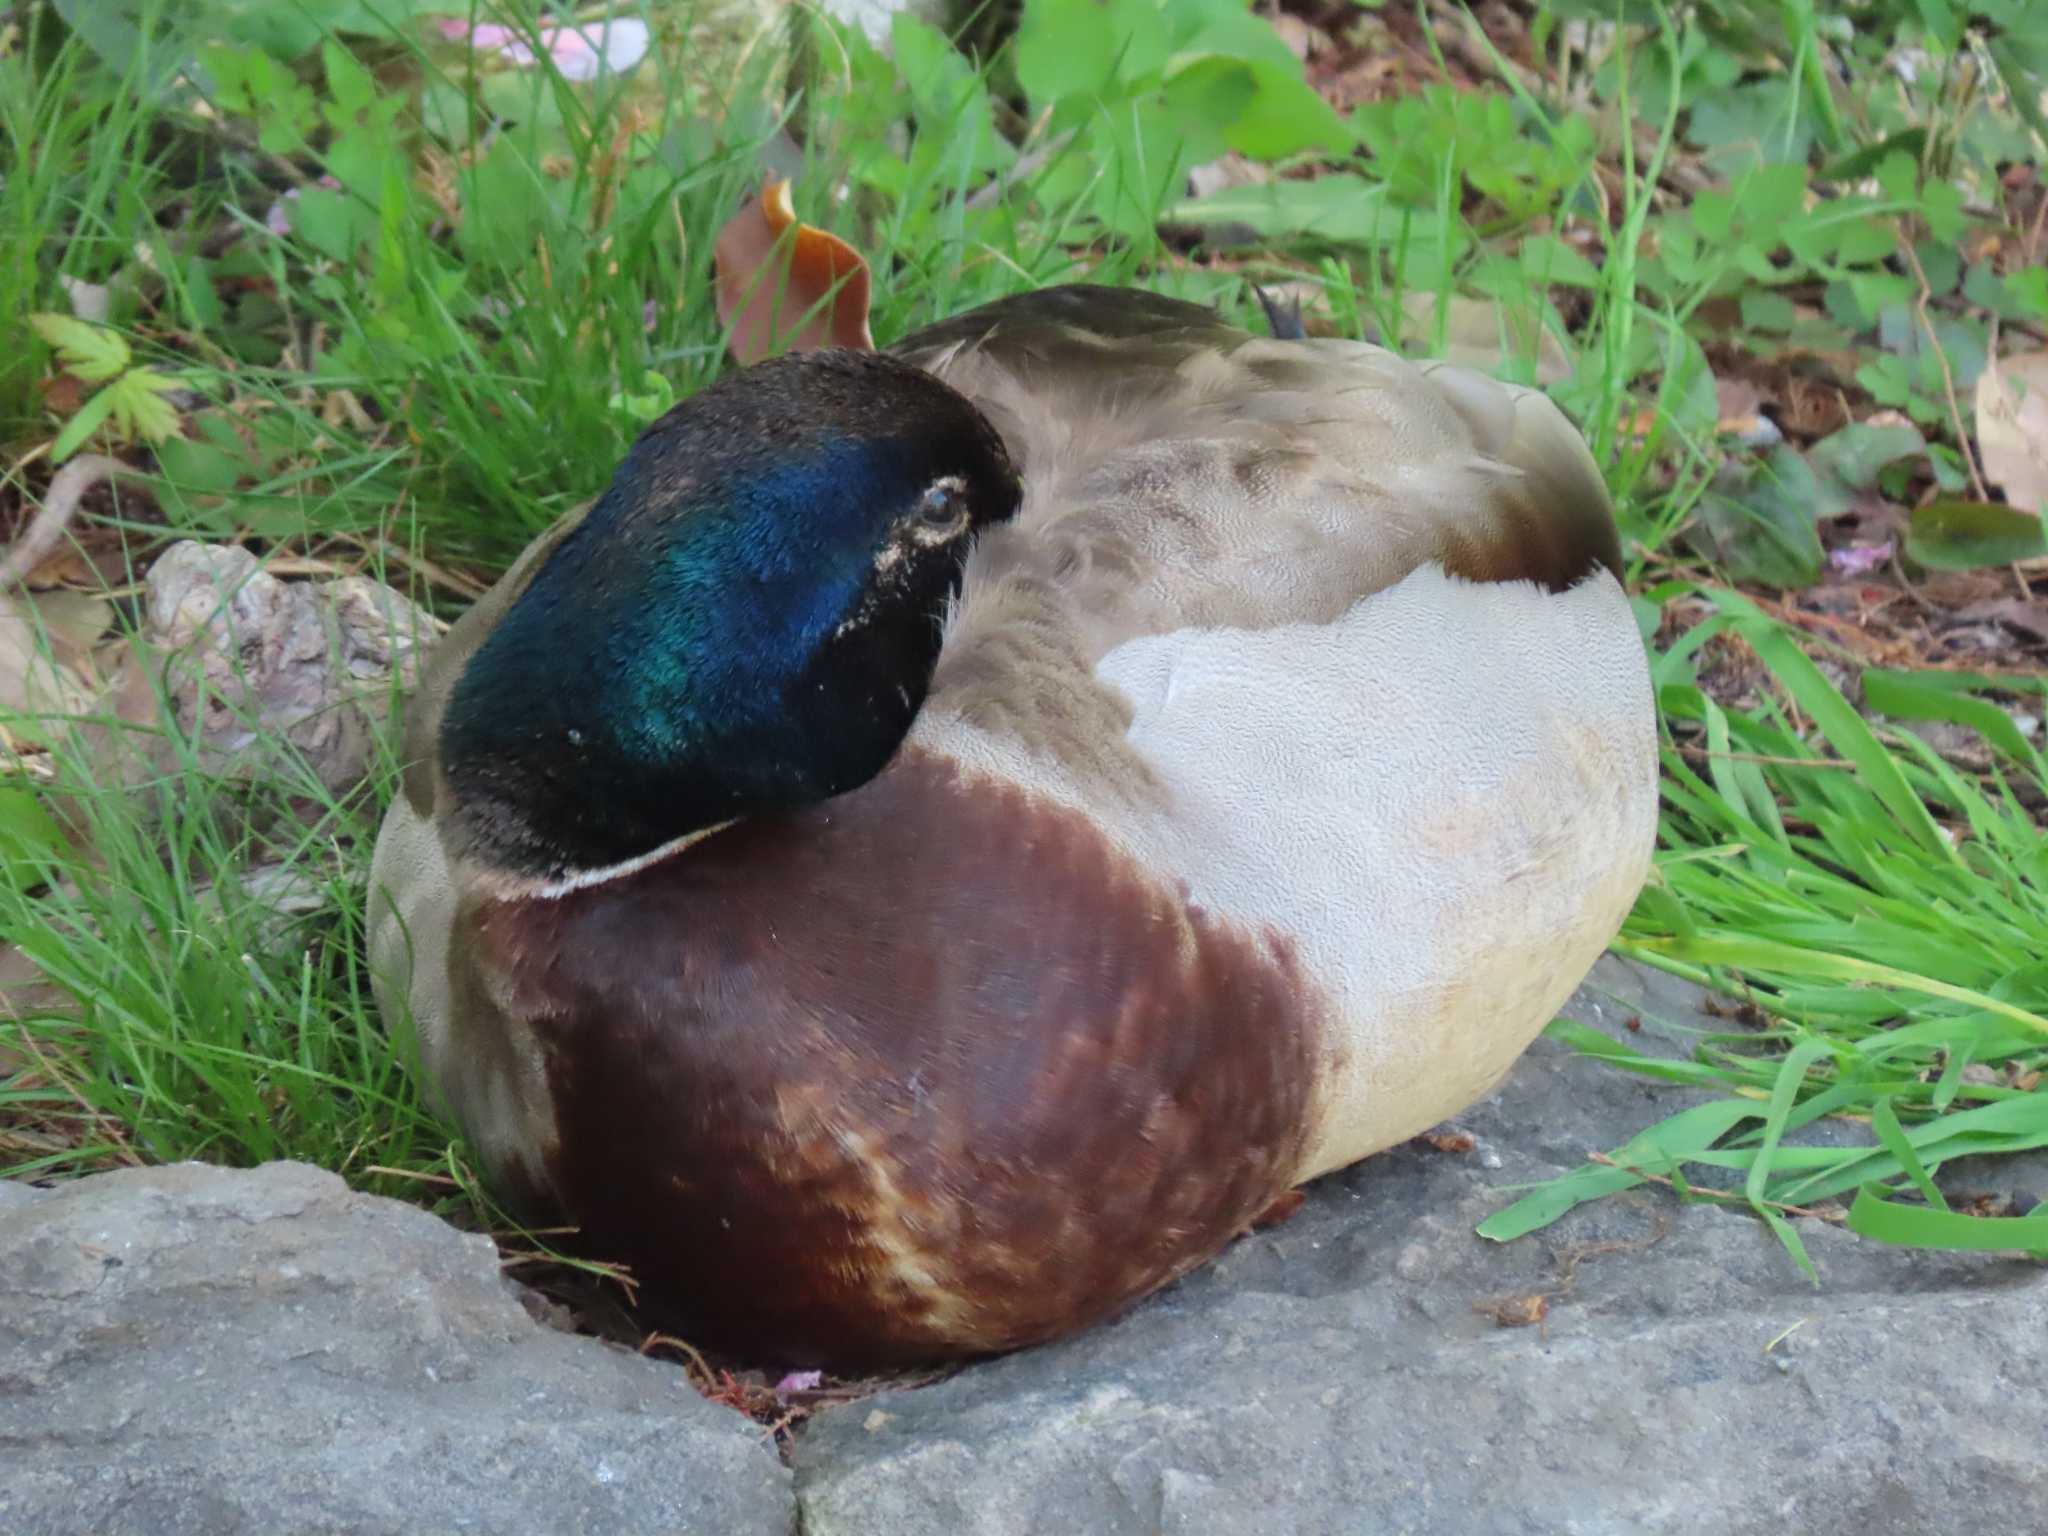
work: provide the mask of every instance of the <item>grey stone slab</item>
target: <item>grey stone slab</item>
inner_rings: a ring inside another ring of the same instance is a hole
[[[535,1323],[501,1273],[494,1245],[403,1203],[353,1193],[334,1175],[291,1163],[239,1171],[189,1165],[111,1172],[44,1192],[11,1187],[0,1200],[0,1531],[28,1536],[278,1533],[557,1532],[786,1536],[793,1524],[788,1475],[758,1427],[703,1401],[675,1368]]]

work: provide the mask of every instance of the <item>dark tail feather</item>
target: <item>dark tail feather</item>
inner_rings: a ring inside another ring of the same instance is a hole
[[[1254,291],[1266,316],[1273,338],[1283,340],[1304,340],[1307,335],[1302,315],[1302,304],[1297,296],[1284,306],[1264,289],[1254,284]]]

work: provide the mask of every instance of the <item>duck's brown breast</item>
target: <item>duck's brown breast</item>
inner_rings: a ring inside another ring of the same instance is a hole
[[[1146,876],[1081,817],[910,751],[864,789],[797,816],[741,824],[627,878],[549,900],[468,900],[456,920],[457,987],[472,1008],[513,1009],[531,1021],[545,1052],[559,1140],[546,1154],[550,1179],[592,1253],[622,1261],[701,1338],[791,1361],[872,1365],[1001,1350],[1046,1339],[1098,1321],[1214,1254],[1283,1192],[1303,1153],[1325,1029],[1285,941],[1232,929]]]

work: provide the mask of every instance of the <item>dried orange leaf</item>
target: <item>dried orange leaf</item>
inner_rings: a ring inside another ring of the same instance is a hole
[[[760,195],[749,200],[720,232],[715,242],[716,298],[721,319],[730,331],[729,349],[743,366],[786,350],[807,351],[830,346],[874,350],[869,324],[870,273],[861,255],[836,236],[796,221],[788,181],[769,177]]]
[[[1476,1140],[1471,1134],[1460,1131],[1437,1129],[1423,1133],[1420,1139],[1436,1151],[1453,1154],[1469,1153],[1476,1148]]]

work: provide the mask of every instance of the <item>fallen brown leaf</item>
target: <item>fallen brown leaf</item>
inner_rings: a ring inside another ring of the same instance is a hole
[[[1550,1297],[1542,1293],[1527,1294],[1473,1303],[1473,1311],[1492,1318],[1497,1326],[1504,1328],[1534,1326],[1545,1322],[1550,1308]]]
[[[2038,514],[2048,506],[2048,349],[1988,362],[1978,379],[1975,402],[1977,435],[1984,475],[2004,492],[2012,506]]]
[[[1763,392],[1754,381],[1739,377],[1716,375],[1715,388],[1719,430],[1725,433],[1739,433],[1761,415]]]
[[[1969,604],[1958,610],[1958,617],[1968,620],[1998,622],[2041,641],[2048,641],[2048,596],[2038,596],[2030,599],[2014,598]]]
[[[744,366],[786,350],[805,351],[831,346],[875,350],[869,326],[870,274],[863,257],[842,239],[796,220],[788,182],[770,176],[760,195],[748,201],[717,235],[714,251],[718,311],[730,331],[729,351]]]
[[[59,644],[71,659],[84,660],[78,649],[52,632],[37,610],[38,606],[21,595],[0,593],[0,708],[23,718],[9,720],[10,734],[33,741],[44,741],[44,722],[83,715],[95,709],[99,691],[84,672],[57,659],[51,652]],[[49,634],[53,646],[43,644],[43,635]]]
[[[40,382],[38,387],[43,396],[45,406],[53,415],[66,420],[77,413],[84,403],[86,396],[85,386],[70,373],[55,375]]]
[[[1433,1130],[1422,1134],[1419,1139],[1436,1151],[1453,1154],[1471,1153],[1476,1144],[1475,1138],[1468,1133],[1457,1131]]]

